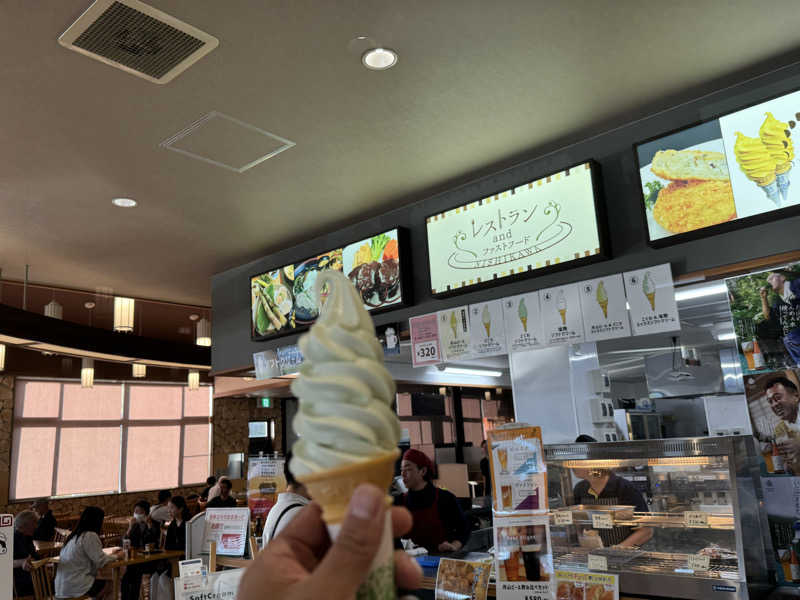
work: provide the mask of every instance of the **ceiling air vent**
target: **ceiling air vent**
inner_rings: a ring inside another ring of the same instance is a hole
[[[59,38],[59,43],[65,47],[155,83],[162,84],[169,82],[219,45],[217,39],[175,18],[137,0],[96,0]]]

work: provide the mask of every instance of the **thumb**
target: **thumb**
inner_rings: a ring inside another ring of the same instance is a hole
[[[371,564],[379,549],[384,528],[385,514],[385,492],[370,484],[363,484],[357,487],[350,501],[347,514],[336,539],[320,564],[307,581],[311,588],[311,597],[326,597],[335,589],[336,598],[352,598],[368,574]]]

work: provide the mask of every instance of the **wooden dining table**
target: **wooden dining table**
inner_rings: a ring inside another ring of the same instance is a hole
[[[50,541],[44,541],[34,540],[34,544],[37,554],[42,558],[54,556],[59,554],[63,544],[62,542]]]
[[[118,600],[121,588],[121,580],[126,567],[165,560],[170,562],[171,568],[171,573],[173,577],[178,577],[178,561],[184,557],[184,551],[161,551],[146,553],[137,549],[131,549],[131,558],[119,560],[108,564],[98,573],[98,578],[110,579],[112,581],[113,591],[112,600]],[[109,553],[118,551],[118,548],[108,548],[103,551]]]

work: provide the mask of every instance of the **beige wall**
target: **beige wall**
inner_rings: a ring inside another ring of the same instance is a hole
[[[281,446],[281,407],[266,409],[256,407],[256,400],[251,398],[214,399],[213,434],[213,459],[215,469],[226,466],[228,453],[247,452],[248,444],[248,422],[252,420],[273,418],[277,420],[275,446],[278,451]],[[0,376],[0,513],[17,513],[29,507],[28,502],[8,504],[13,422],[14,398],[14,376]],[[109,494],[50,501],[51,508],[55,514],[78,514],[85,506],[94,505],[103,508],[107,515],[126,515],[132,512],[133,504],[142,498],[153,503],[157,501],[157,491],[118,494]],[[203,486],[173,488],[171,493],[185,496],[202,491]],[[235,482],[235,489],[243,489],[243,483]]]

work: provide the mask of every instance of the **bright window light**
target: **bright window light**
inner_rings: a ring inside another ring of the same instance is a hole
[[[501,371],[478,369],[447,367],[443,370],[446,374],[475,376],[492,377],[500,377],[504,374]]]
[[[676,290],[675,297],[676,301],[678,302],[710,296],[726,294],[728,290],[726,285],[723,283],[715,283],[692,289]]]

